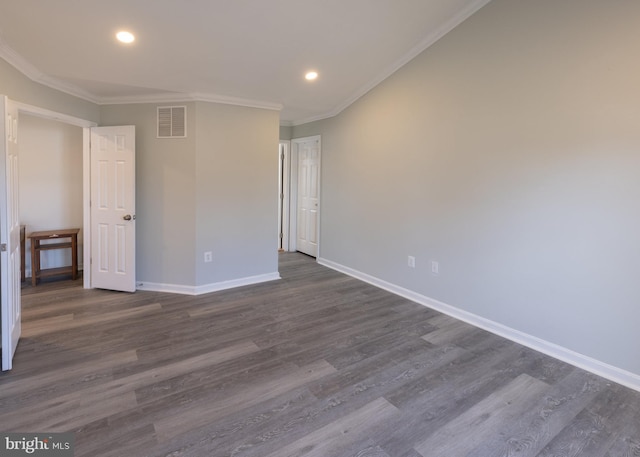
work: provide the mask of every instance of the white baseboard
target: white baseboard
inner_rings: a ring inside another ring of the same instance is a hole
[[[566,348],[482,317],[409,290],[372,276],[323,258],[317,258],[318,263],[325,266],[373,285],[450,316],[545,354],[640,392],[640,375],[625,370],[608,364]]]
[[[199,295],[228,289],[250,285],[281,279],[278,272],[242,278],[214,283],[201,286],[191,286],[155,283],[140,281],[137,284],[137,290],[173,293],[188,295]]]
[[[143,281],[136,281],[136,290],[168,293],[172,293],[186,295],[196,295],[195,286],[178,285],[174,284],[159,283],[155,283]]]

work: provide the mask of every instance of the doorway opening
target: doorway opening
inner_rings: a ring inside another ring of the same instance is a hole
[[[291,140],[290,219],[290,250],[301,252],[315,258],[319,257],[320,249],[320,219],[321,147],[321,137],[320,135],[295,139]]]
[[[73,181],[81,181],[80,196],[74,196],[81,201],[79,228],[81,226],[82,240],[82,249],[78,249],[82,254],[82,259],[77,262],[83,266],[83,284],[85,288],[89,288],[91,283],[89,271],[90,259],[89,212],[89,186],[90,180],[89,157],[89,132],[91,127],[96,127],[96,123],[31,105],[15,102],[20,115],[27,120],[27,128],[29,124],[29,120],[33,120],[32,124],[40,126],[35,128],[51,128],[51,135],[62,135],[68,139],[73,137],[72,149],[80,148],[80,154],[79,163],[73,166],[73,172],[78,174]],[[37,140],[30,137],[35,133],[28,130],[21,133],[21,142],[34,142],[37,148]],[[48,261],[53,263],[63,261],[60,257],[53,257]],[[70,255],[63,250],[58,252],[58,256]],[[76,214],[71,216],[76,223],[78,216],[76,207]],[[27,227],[27,232],[33,231],[34,227]],[[19,131],[23,129],[21,121],[18,126]],[[57,179],[53,173],[49,179]],[[74,131],[75,128],[81,128],[80,132]],[[72,188],[77,191],[75,183]],[[78,160],[74,153],[74,160]]]
[[[23,113],[20,117],[19,130],[20,140],[19,195],[19,219],[27,234],[38,231],[57,230],[76,228],[82,228],[83,223],[82,140],[83,133],[80,127]],[[40,265],[43,270],[56,273],[56,270],[72,264],[71,249],[47,249],[40,252]],[[33,271],[30,252],[30,239],[26,237],[23,268],[25,277],[32,277]],[[82,229],[78,235],[78,247],[82,253],[83,240]],[[82,260],[76,259],[79,271],[83,269]]]

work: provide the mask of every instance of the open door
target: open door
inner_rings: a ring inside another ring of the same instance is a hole
[[[318,252],[320,173],[320,138],[317,136],[293,140],[294,152],[297,152],[298,162],[297,187],[297,237],[296,250],[317,258]]]
[[[0,284],[1,306],[2,356],[2,371],[10,370],[21,331],[20,243],[20,233],[18,197],[18,108],[5,96],[0,96],[0,114],[3,120],[0,124],[1,139],[0,144]]]
[[[90,217],[91,237],[91,287],[128,292],[134,292],[136,288],[135,279],[135,126],[117,126],[115,127],[91,127],[91,143],[90,147],[91,179]]]

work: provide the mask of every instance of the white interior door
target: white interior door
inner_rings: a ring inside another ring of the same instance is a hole
[[[297,250],[314,257],[318,255],[319,192],[320,156],[320,140],[317,136],[310,139],[294,140],[297,147],[298,161],[297,210]]]
[[[130,292],[135,292],[135,126],[117,126],[115,127],[97,127],[91,128],[90,160],[91,164],[91,212],[91,287]]]
[[[20,232],[18,196],[18,108],[5,96],[0,96],[0,115],[4,121],[0,127],[2,135],[0,159],[0,276],[2,351],[2,371],[10,370],[21,331],[20,243]]]

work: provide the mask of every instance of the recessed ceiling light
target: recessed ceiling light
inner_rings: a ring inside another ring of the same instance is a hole
[[[127,31],[119,31],[116,35],[116,37],[120,42],[128,44],[131,43],[135,40],[135,36],[131,33]]]
[[[308,71],[310,72],[306,73],[305,78],[310,81],[317,79],[318,75],[319,74],[315,71]]]

